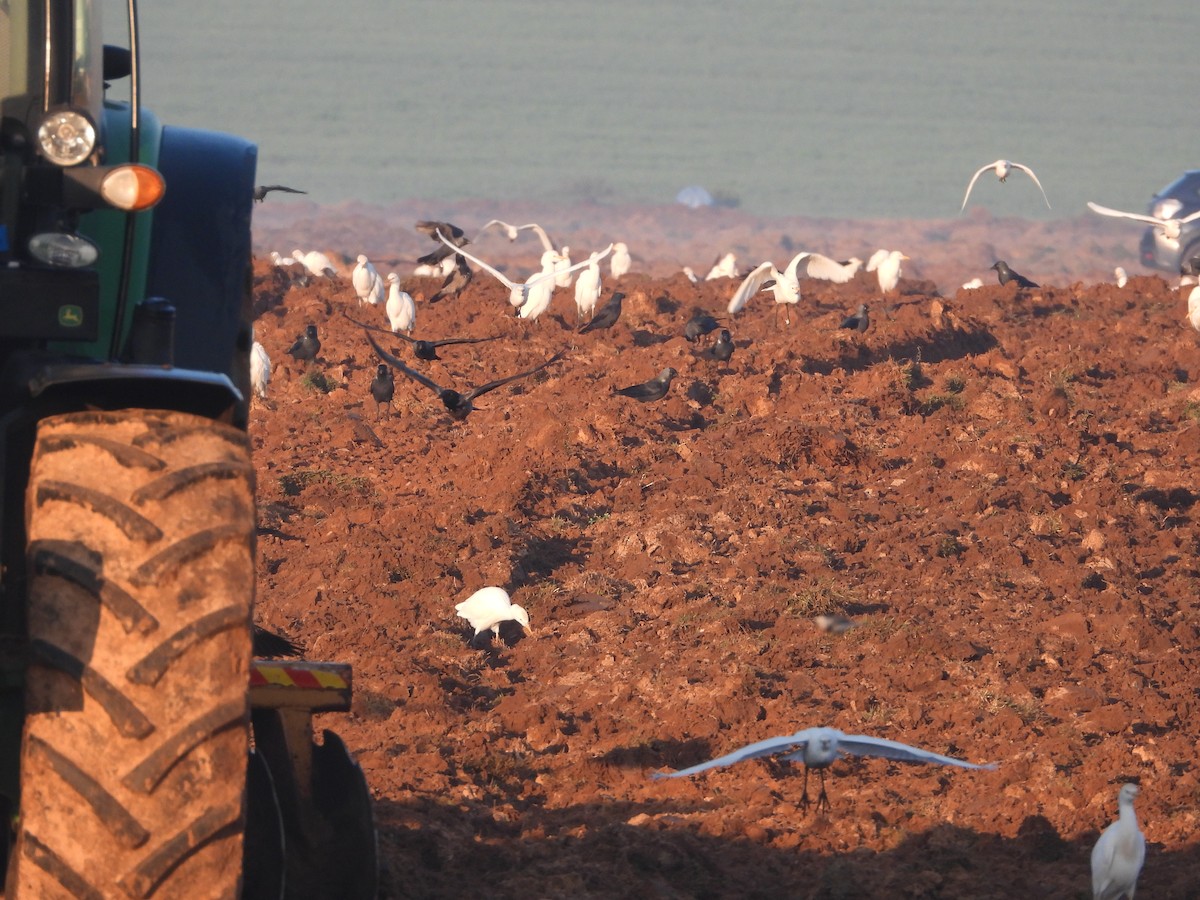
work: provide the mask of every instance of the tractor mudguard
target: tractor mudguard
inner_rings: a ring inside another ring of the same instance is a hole
[[[168,126],[163,127],[157,165],[167,185],[163,199],[154,210],[146,297],[165,297],[176,309],[175,333],[181,337],[175,347],[176,366],[230,375],[239,386],[237,351],[243,341],[248,352],[250,344],[242,333],[250,323],[251,237],[250,223],[257,153],[257,146],[240,138],[216,132]]]

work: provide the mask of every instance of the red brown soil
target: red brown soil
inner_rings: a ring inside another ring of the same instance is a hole
[[[934,224],[888,225],[913,261],[897,295],[883,299],[870,275],[841,286],[808,281],[790,327],[775,328],[770,299],[756,300],[730,323],[738,349],[727,366],[699,358],[680,330],[695,310],[722,313],[732,282],[692,284],[674,272],[681,261],[700,267],[736,241],[720,234],[700,259],[668,256],[670,237],[633,246],[642,270],[623,280],[624,314],[611,331],[575,336],[572,293],[560,290],[551,311],[532,326],[512,319],[505,289],[483,275],[457,300],[425,304],[436,282],[410,278],[420,337],[500,335],[493,343],[445,348],[442,362],[413,363],[442,385],[474,385],[527,368],[566,348],[567,357],[538,376],[486,395],[465,423],[452,423],[431,391],[398,375],[394,412],[379,418],[367,388],[378,360],[342,311],[385,325],[382,310],[358,308],[348,281],[285,289],[265,262],[256,263],[257,332],[276,364],[269,403],[251,412],[261,517],[259,619],[306,643],[309,656],[354,664],[354,712],[325,718],[358,756],[376,799],[384,897],[1090,897],[1089,852],[1099,830],[1115,817],[1118,784],[1140,781],[1139,815],[1150,846],[1138,896],[1179,899],[1200,893],[1196,462],[1200,457],[1200,356],[1182,296],[1157,275],[1135,275],[1127,287],[1063,279],[1062,272],[1108,273],[1115,262],[1090,225],[996,223],[981,215],[960,225],[1024,247],[1048,243],[1055,272],[1010,253],[1014,267],[1052,286],[1022,292],[993,283],[971,293],[952,290],[1002,254],[953,233],[960,250],[922,237]],[[687,766],[760,739],[820,725],[898,740],[999,767],[983,772],[847,758],[830,769],[831,814],[799,808],[803,767],[754,760],[687,779],[650,781],[650,772]],[[452,607],[482,585],[502,585],[528,610],[534,631],[475,648]],[[384,238],[372,229],[321,244],[407,273],[424,237],[390,254],[365,245]],[[325,393],[283,351],[310,321],[320,328]],[[680,373],[664,401],[643,405],[612,394],[671,365]],[[835,328],[861,301],[873,304],[872,328],[862,336]],[[836,636],[814,626],[819,613],[844,613],[857,627]],[[279,249],[315,241],[281,232],[264,237]],[[523,272],[536,264],[537,243],[518,243]],[[1128,251],[1138,235],[1106,228],[1103,235]],[[836,249],[866,257],[874,238]],[[570,237],[577,257],[602,241]],[[402,341],[380,334],[381,343],[412,359]],[[742,227],[745,247],[767,238]]]

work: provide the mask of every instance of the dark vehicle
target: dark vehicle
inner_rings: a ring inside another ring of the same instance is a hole
[[[1200,218],[1182,226],[1179,239],[1175,241],[1167,238],[1153,226],[1146,228],[1140,243],[1140,257],[1143,265],[1177,274],[1188,260],[1200,254]],[[1188,171],[1155,194],[1149,206],[1148,214],[1161,219],[1183,218],[1200,210],[1200,168]]]
[[[136,1],[129,0],[128,48],[103,44],[94,0],[3,0],[0,4],[0,571],[0,865],[7,900],[67,897],[371,897],[376,891],[376,850],[369,795],[361,771],[333,732],[313,743],[311,712],[349,709],[351,670],[342,664],[252,659],[255,517],[254,474],[245,433],[251,344],[250,225],[257,148],[238,137],[162,125],[139,107]],[[107,98],[110,81],[128,86],[129,103]]]

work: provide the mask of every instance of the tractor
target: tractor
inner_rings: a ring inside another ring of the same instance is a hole
[[[330,730],[314,741],[312,713],[349,710],[352,672],[346,664],[256,657],[254,473],[247,436],[252,329],[251,227],[257,148],[239,137],[163,124],[140,106],[136,0],[127,0],[127,26],[111,45],[102,40],[99,3],[87,0],[0,0],[0,467],[0,865],[6,898],[367,898],[377,894],[376,840],[366,779],[340,739]]]

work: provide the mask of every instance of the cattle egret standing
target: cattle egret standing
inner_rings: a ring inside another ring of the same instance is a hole
[[[577,308],[577,320],[582,320],[585,314],[591,318],[602,290],[601,277],[599,266],[599,254],[594,252],[590,255],[587,267],[580,272],[575,283],[575,300]]]
[[[974,175],[968,185],[960,211],[964,210],[974,184],[983,173],[989,170],[994,171],[1001,183],[1006,182],[1008,176],[1014,168],[1026,173],[1034,182],[1042,193],[1048,208],[1052,208],[1044,191],[1037,177],[1032,169],[1022,164],[1003,159],[999,159],[980,168]]]
[[[1118,287],[1122,288],[1127,284],[1128,278],[1126,270],[1122,267],[1119,266],[1114,269],[1114,276]]]
[[[477,591],[464,601],[454,606],[459,617],[466,618],[475,632],[472,641],[490,629],[498,637],[501,623],[508,621],[515,621],[527,632],[531,631],[528,615],[525,609],[519,605],[512,604],[508,593],[500,587],[484,587]]]
[[[613,278],[619,278],[631,271],[632,261],[626,242],[617,242],[613,245],[612,258],[610,262],[610,273]]]
[[[263,400],[267,400],[267,391],[271,375],[271,362],[266,350],[260,342],[254,340],[250,354],[250,374],[251,384],[254,395]]]
[[[877,263],[876,272],[881,292],[886,294],[896,289],[901,275],[901,262],[910,259],[899,251],[890,251],[884,258]]]
[[[1133,900],[1137,881],[1145,859],[1145,838],[1139,828],[1133,802],[1140,790],[1136,784],[1124,784],[1118,792],[1119,817],[1103,831],[1093,849],[1091,857],[1093,900]]]
[[[368,304],[377,305],[383,301],[385,293],[382,280],[378,272],[366,255],[360,254],[357,258],[357,263],[352,272],[351,282],[358,297],[359,305]]]
[[[392,272],[387,277],[389,288],[385,310],[393,333],[404,331],[411,333],[415,325],[416,306],[412,297],[400,288],[399,277],[396,273]]]
[[[1092,211],[1104,216],[1126,218],[1146,223],[1153,226],[1169,241],[1177,242],[1180,236],[1182,225],[1192,222],[1200,217],[1200,210],[1193,213],[1181,219],[1171,218],[1165,219],[1145,214],[1125,212],[1104,207],[1089,201],[1087,205]]]
[[[825,770],[842,754],[879,757],[906,762],[950,765],[971,769],[995,769],[995,764],[976,764],[894,741],[862,735],[849,735],[832,728],[817,727],[802,730],[792,735],[771,738],[751,744],[720,757],[671,773],[656,773],[650,777],[657,779],[690,776],[711,768],[730,765],[743,760],[783,754],[780,758],[789,761],[802,761],[805,765],[805,779],[801,804],[805,808],[809,802],[807,791],[808,769],[813,768],[820,770],[821,792],[817,802],[818,811],[830,808],[825,786]]]
[[[569,252],[570,250],[569,246],[564,245],[559,252],[555,261],[554,268],[556,274],[555,279],[555,283],[556,287],[566,288],[570,286],[573,279]]]

